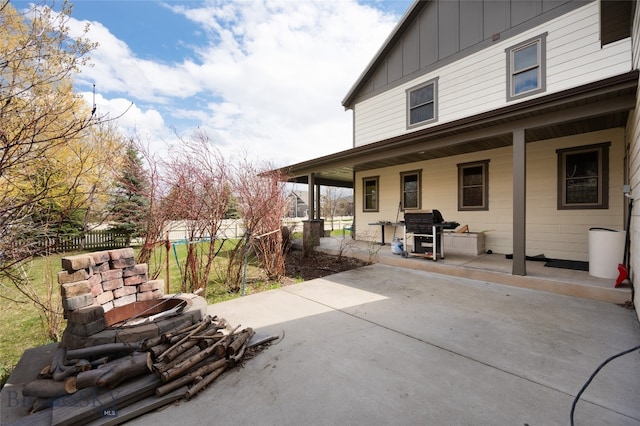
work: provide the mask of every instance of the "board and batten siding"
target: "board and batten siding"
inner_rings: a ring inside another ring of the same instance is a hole
[[[622,222],[624,202],[621,190],[623,183],[623,155],[625,135],[623,127],[527,144],[527,255],[533,256],[543,254],[549,258],[588,261],[588,232],[590,227],[603,227],[620,230],[624,227]],[[400,172],[422,170],[422,210],[438,209],[446,221],[455,221],[468,226],[472,232],[485,232],[485,247],[495,253],[512,254],[513,230],[512,147],[501,148],[356,173],[355,183],[356,235],[359,240],[380,241],[381,226],[368,223],[403,220],[403,212],[397,213],[400,200]],[[557,149],[594,144],[611,141],[609,160],[609,209],[589,210],[557,210]],[[489,160],[489,211],[457,211],[457,164],[484,160]],[[379,212],[363,212],[362,178],[379,175],[380,204]],[[389,243],[393,236],[402,237],[402,228],[387,227],[385,238]]]
[[[592,2],[584,6],[506,40],[498,41],[491,47],[465,57],[373,97],[357,102],[354,107],[354,146],[361,146],[414,131],[419,128],[406,129],[406,90],[437,77],[438,94],[437,99],[438,108],[437,122],[420,127],[426,128],[496,109],[510,104],[564,90],[624,73],[632,70],[630,38],[601,47],[599,31],[599,2]],[[510,102],[506,102],[506,58],[505,49],[547,32],[546,43],[546,92]]]

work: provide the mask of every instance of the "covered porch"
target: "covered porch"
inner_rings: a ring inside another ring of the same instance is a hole
[[[391,244],[381,245],[377,242],[335,237],[331,238],[320,238],[320,244],[315,250],[329,254],[353,257],[366,261],[416,270],[425,271],[463,278],[484,281],[504,285],[619,304],[630,302],[632,297],[632,288],[628,281],[615,288],[615,280],[599,278],[589,275],[588,271],[572,270],[545,266],[545,262],[526,260],[527,276],[512,275],[513,261],[502,254],[465,255],[454,253],[445,253],[445,258],[436,261],[419,257],[404,257],[392,253]]]
[[[493,193],[490,210],[475,215],[474,229],[491,229],[499,215],[499,243],[491,242],[496,252],[513,253],[513,259],[491,267],[513,282],[526,281],[515,277],[528,277],[535,280],[544,266],[527,261],[528,256],[542,252],[557,258],[573,259],[549,253],[562,244],[562,251],[579,246],[577,257],[586,257],[586,230],[593,226],[623,228],[629,214],[622,185],[628,183],[628,159],[625,135],[629,111],[634,109],[638,75],[635,71],[591,84],[533,99],[482,114],[412,132],[389,139],[371,143],[334,154],[282,168],[289,177],[289,181],[308,185],[310,219],[319,220],[319,202],[320,186],[338,186],[354,188],[355,205],[354,218],[356,237],[362,239],[375,228],[374,223],[395,218],[399,186],[393,181],[408,165],[432,175],[422,208],[440,208],[446,219],[468,224],[472,213],[456,210],[457,196],[454,191],[441,189],[443,182],[455,186],[455,176],[450,173],[447,181],[430,170],[454,170],[457,162],[471,161],[466,156],[493,155],[494,178]],[[593,144],[612,137],[612,131],[617,131],[611,154],[611,167],[615,172],[611,181],[603,174],[603,199],[609,200],[609,205],[586,211],[555,208],[555,170],[549,174],[548,169],[564,146],[554,145],[560,139],[573,145],[578,143]],[[363,208],[363,181],[368,175],[391,182],[380,193],[380,206],[367,210]],[[479,258],[470,263],[451,257],[436,267],[464,267],[469,271],[486,269],[473,267]],[[579,226],[566,232],[581,236],[575,241],[558,237],[557,228],[571,229],[575,223]],[[537,233],[542,229],[557,241],[547,242]],[[557,268],[545,268],[543,275],[562,275]],[[603,213],[607,213],[606,222],[600,223]],[[550,175],[552,179],[536,186]],[[595,141],[581,142],[591,136]],[[606,290],[607,284],[603,282],[600,287]],[[406,259],[417,263],[422,260]]]

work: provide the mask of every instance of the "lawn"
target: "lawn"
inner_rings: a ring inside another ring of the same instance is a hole
[[[26,349],[43,345],[53,342],[47,335],[41,311],[10,283],[0,282],[0,308],[3,326],[0,330],[0,380],[4,383]],[[52,284],[52,298],[54,304],[60,304],[60,293],[58,289],[57,274],[61,269],[61,261],[62,257],[80,253],[66,253],[37,258],[26,265],[25,274],[29,279],[31,286],[41,298],[46,298],[48,283]],[[211,274],[205,298],[209,304],[239,297],[242,294],[228,292],[222,278],[227,262],[226,250],[232,248],[233,242],[228,242],[217,258]],[[181,292],[181,272],[177,265],[176,256],[182,261],[186,256],[186,244],[177,244],[169,249],[169,277],[170,293]],[[245,295],[278,287],[278,283],[268,282],[260,269],[255,266],[255,261],[249,259],[247,271]],[[149,264],[149,272],[160,271],[158,278],[166,281],[166,264],[167,254],[164,246],[160,246],[154,253]],[[66,327],[63,320],[61,331]]]

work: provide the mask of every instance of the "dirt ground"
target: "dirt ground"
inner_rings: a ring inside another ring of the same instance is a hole
[[[292,250],[287,254],[285,265],[287,278],[292,281],[287,283],[288,284],[298,281],[301,279],[305,281],[368,265],[366,262],[356,259],[342,256],[340,259],[336,256],[314,251],[310,253],[308,257],[304,257],[302,250]]]

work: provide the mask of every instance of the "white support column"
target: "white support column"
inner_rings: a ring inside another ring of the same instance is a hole
[[[307,199],[308,205],[308,219],[312,221],[315,217],[315,212],[316,210],[314,201],[315,201],[314,193],[315,183],[315,176],[312,172],[308,177],[308,201]]]

